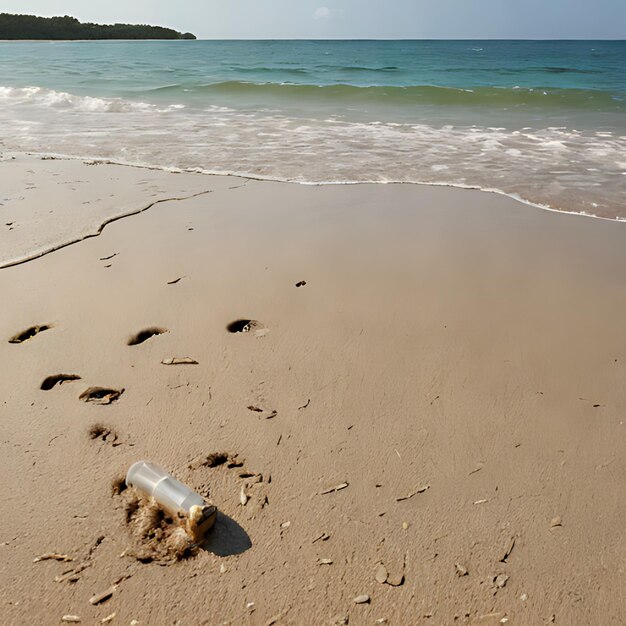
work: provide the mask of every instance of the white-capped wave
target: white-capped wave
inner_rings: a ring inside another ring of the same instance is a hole
[[[103,98],[77,95],[36,86],[22,87],[12,87],[0,86],[0,101],[15,104],[30,104],[38,106],[81,111],[86,112],[112,112],[119,113],[137,111],[153,111],[164,112],[184,108],[183,104],[175,104],[162,108],[148,103],[131,101],[120,98]]]

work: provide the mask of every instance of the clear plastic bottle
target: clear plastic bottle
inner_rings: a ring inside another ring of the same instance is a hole
[[[128,470],[126,478],[126,484],[136,489],[149,497],[153,497],[159,505],[173,515],[187,516],[193,505],[203,506],[207,504],[201,496],[181,482],[174,478],[163,469],[155,464],[145,461],[140,461],[133,464]]]
[[[216,507],[207,503],[202,496],[198,494],[181,482],[174,478],[158,465],[145,461],[135,462],[129,469],[126,478],[126,485],[134,488],[149,498],[153,498],[159,506],[183,523],[188,533],[198,540],[214,525],[217,513]]]

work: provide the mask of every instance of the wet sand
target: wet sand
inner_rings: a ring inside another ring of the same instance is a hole
[[[211,191],[189,199],[164,201],[141,213],[109,223],[99,234],[36,259],[0,270],[0,417],[2,622],[8,624],[59,623],[66,614],[92,625],[115,613],[110,624],[363,624],[389,623],[570,624],[618,623],[626,611],[624,571],[626,360],[626,225],[540,210],[492,193],[408,185],[306,186],[159,172],[20,157],[0,164],[2,263],[84,236],[110,217],[162,200]],[[134,556],[122,495],[111,495],[111,483],[140,458],[158,463],[214,502],[221,512],[215,529],[199,555],[176,562],[141,562]],[[124,392],[108,405],[83,402],[78,396],[94,385]],[[106,209],[82,219],[70,181],[81,180],[80,203],[108,197]],[[230,333],[226,326],[241,319],[259,322],[249,333]],[[238,462],[209,468],[206,455],[224,452]],[[59,373],[82,377],[41,390],[42,381]],[[36,324],[50,327],[18,344],[8,340]],[[129,347],[131,336],[154,326],[165,331]],[[24,201],[16,183],[28,174],[33,187]],[[198,365],[163,365],[171,357],[192,357]],[[116,584],[112,596],[93,606],[88,600]],[[40,213],[49,198],[56,198],[54,218]],[[73,561],[33,560],[46,553],[65,555]],[[53,193],[51,167],[65,181]]]

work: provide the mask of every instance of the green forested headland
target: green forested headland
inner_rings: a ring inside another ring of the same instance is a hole
[[[29,15],[21,15],[5,13],[0,13],[0,40],[91,40],[114,39],[196,39],[195,35],[188,33],[181,33],[171,29],[157,26],[124,24],[102,25],[91,23],[82,23],[75,18],[69,16],[46,18]]]

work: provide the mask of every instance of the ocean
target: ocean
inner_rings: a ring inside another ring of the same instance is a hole
[[[626,217],[626,41],[192,41],[0,42],[0,150],[100,159],[167,169],[242,175],[264,179],[310,183],[404,182],[440,184],[496,190],[548,208],[607,217]]]

